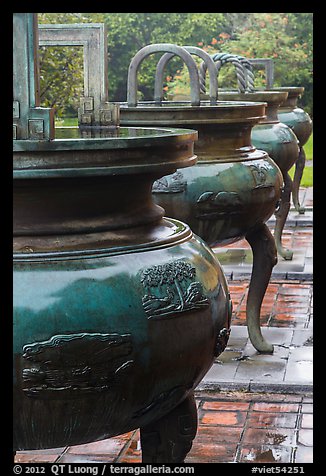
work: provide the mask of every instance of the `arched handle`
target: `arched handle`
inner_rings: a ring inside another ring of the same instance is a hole
[[[217,63],[217,73],[218,75],[222,66],[228,62],[230,62],[235,66],[238,85],[238,89],[240,93],[244,93],[248,87],[253,89],[253,79],[252,67],[249,61],[245,58],[235,55],[227,53],[215,53],[217,54],[211,55],[212,59]],[[200,82],[200,89],[202,93],[206,93],[206,89],[205,80],[207,67],[203,61],[200,66],[199,72]]]
[[[217,101],[218,88],[217,79],[217,68],[215,63],[211,56],[203,50],[197,47],[191,46],[184,46],[182,47],[190,53],[198,56],[203,59],[203,61],[209,71],[210,79],[210,91],[209,89],[210,103],[215,105]],[[163,98],[163,73],[167,63],[171,59],[176,55],[172,53],[165,53],[160,59],[157,64],[155,77],[154,98],[155,102],[160,103]],[[193,85],[190,76],[190,89]]]
[[[137,106],[137,91],[138,87],[137,80],[137,74],[141,63],[146,57],[154,53],[160,52],[171,53],[174,55],[180,56],[188,68],[190,78],[191,92],[191,104],[197,106],[200,104],[199,74],[197,66],[190,53],[182,47],[173,44],[163,43],[161,44],[154,44],[148,45],[139,50],[130,62],[128,73],[127,90],[127,102],[129,107],[133,107]]]

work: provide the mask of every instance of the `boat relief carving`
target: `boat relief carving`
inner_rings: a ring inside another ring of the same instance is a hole
[[[134,362],[129,358],[132,351],[131,335],[127,334],[123,335],[115,334],[87,333],[79,333],[75,334],[55,335],[48,340],[28,344],[23,347],[23,353],[22,357],[23,363],[22,377],[24,394],[30,397],[51,398],[73,397],[77,398],[89,393],[100,393],[111,389],[129,369]]]
[[[197,200],[196,204],[197,208],[196,218],[203,219],[211,219],[217,217],[238,213],[244,206],[241,198],[238,193],[234,192],[228,192],[224,191],[216,192],[208,191],[201,194]]]
[[[195,280],[196,276],[196,269],[191,264],[182,260],[178,260],[167,264],[153,266],[143,271],[141,277],[141,281],[146,291],[142,299],[142,303],[146,314],[149,319],[165,317],[190,310],[201,309],[209,306],[210,302],[204,294],[203,288],[200,282]]]

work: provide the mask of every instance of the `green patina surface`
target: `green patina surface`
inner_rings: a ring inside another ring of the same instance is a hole
[[[179,185],[181,189],[177,190],[178,185],[173,184],[173,175],[164,178],[154,184],[153,193],[155,202],[165,209],[167,216],[175,216],[189,224],[192,230],[201,237],[211,246],[217,243],[221,243],[235,241],[243,237],[249,229],[268,218],[273,213],[276,201],[279,197],[282,178],[279,170],[268,157],[255,159],[255,154],[252,154],[252,160],[233,162],[220,162],[198,163],[193,167],[185,169],[179,171]],[[176,188],[175,193],[172,188]]]

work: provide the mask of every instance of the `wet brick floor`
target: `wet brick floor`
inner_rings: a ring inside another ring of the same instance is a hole
[[[305,283],[291,282],[286,280],[282,281],[274,282],[269,283],[262,303],[261,312],[261,318],[260,322],[262,327],[297,327],[307,328],[312,319],[313,307],[313,287],[311,283]],[[249,285],[248,281],[229,282],[229,288],[232,300],[233,306],[232,320],[231,325],[246,325],[246,306],[248,290]]]
[[[256,463],[311,463],[313,458],[312,424],[313,410],[312,399],[310,395],[265,394],[234,392],[222,392],[218,394],[203,393],[197,394],[198,416],[198,431],[191,450],[186,457],[185,463],[223,463],[227,462]],[[56,449],[17,453],[15,461],[22,463],[42,462],[75,463],[92,463],[96,462],[117,463],[141,463],[141,451],[139,445],[139,429],[127,434],[93,443]]]
[[[287,228],[283,230],[282,237],[282,243],[283,247],[295,250],[299,248],[307,248],[312,245],[313,241],[313,228],[305,228]],[[232,244],[225,246],[224,249],[232,248],[241,249],[251,249],[249,244],[246,239],[242,239]],[[270,227],[270,231],[274,232],[274,228]],[[279,261],[283,258],[278,257]]]

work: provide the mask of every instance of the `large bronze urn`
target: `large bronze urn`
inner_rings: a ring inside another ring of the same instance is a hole
[[[251,92],[255,91],[254,86],[255,78],[253,67],[265,67],[266,90],[273,91],[287,92],[288,96],[278,107],[278,120],[292,129],[298,139],[299,153],[295,165],[295,169],[292,190],[292,198],[295,209],[298,213],[303,214],[306,210],[300,205],[299,198],[299,189],[306,160],[305,152],[303,148],[310,136],[312,131],[312,121],[308,113],[298,106],[297,102],[304,92],[304,87],[290,86],[278,87],[274,87],[274,60],[271,58],[247,58],[236,55],[230,55],[226,53],[213,56],[219,61],[231,61],[235,63],[239,91],[243,92],[247,91]],[[201,75],[200,79],[204,85],[204,80]],[[204,62],[200,68],[205,69]]]
[[[273,267],[277,261],[274,239],[265,223],[274,212],[281,195],[282,176],[278,167],[265,151],[256,149],[252,143],[251,136],[252,128],[265,116],[265,102],[225,101],[199,101],[199,82],[190,74],[192,90],[191,100],[187,102],[161,101],[157,86],[162,78],[157,76],[155,102],[137,102],[137,71],[142,61],[153,52],[162,51],[171,51],[164,45],[151,45],[140,50],[130,62],[128,81],[128,101],[121,104],[121,124],[128,126],[156,126],[190,127],[198,131],[198,140],[195,145],[198,158],[197,164],[187,169],[180,170],[155,182],[153,188],[153,195],[156,203],[164,207],[167,215],[184,221],[210,245],[231,243],[245,237],[251,245],[253,252],[253,269],[247,303],[247,320],[249,336],[256,349],[261,352],[273,353],[273,346],[264,339],[260,327],[260,308]],[[165,53],[159,61],[158,70],[173,54]]]
[[[164,217],[164,210],[153,202],[152,183],[161,177],[194,164],[196,160],[193,149],[197,131],[180,129],[113,127],[70,132],[62,138],[53,130],[53,111],[39,107],[37,65],[37,14],[14,13],[14,97],[17,114],[14,121],[15,138],[13,146],[14,182],[14,348],[13,363],[14,391],[13,450],[41,449],[91,442],[140,428],[143,462],[158,463],[182,463],[196,434],[197,414],[193,390],[228,343],[231,303],[224,274],[209,247],[182,222]]]
[[[217,64],[218,73],[224,64],[231,62],[236,66],[235,69],[238,81],[238,90],[219,90],[218,96],[220,100],[237,101],[265,101],[266,105],[265,116],[252,128],[251,139],[254,146],[260,149],[265,150],[278,166],[282,173],[284,184],[279,206],[275,213],[276,220],[274,234],[277,249],[279,254],[286,260],[291,260],[293,256],[293,251],[282,246],[282,235],[284,227],[290,208],[291,193],[293,188],[293,182],[288,172],[296,162],[299,154],[298,139],[290,127],[280,121],[278,117],[279,106],[286,101],[288,95],[287,91],[252,90],[252,87],[249,91],[239,87],[244,83],[240,81],[246,77],[245,65],[247,65],[248,61],[237,56],[224,53],[212,55],[212,58]],[[204,61],[200,67],[201,91],[205,93],[205,79],[206,67]],[[241,69],[244,71],[240,76]]]
[[[278,113],[279,120],[290,127],[297,136],[299,143],[299,155],[295,165],[295,170],[293,182],[292,198],[295,209],[298,213],[303,214],[306,210],[300,205],[299,198],[299,189],[302,177],[306,159],[305,152],[303,148],[310,136],[312,131],[312,121],[308,113],[298,106],[297,102],[304,92],[304,87],[300,86],[290,86],[274,87],[274,60],[271,58],[253,58],[242,60],[245,71],[247,87],[253,87],[254,83],[253,67],[262,67],[265,69],[266,89],[271,90],[284,91],[288,92],[288,97],[280,106]]]
[[[307,142],[312,132],[312,121],[308,113],[303,110],[297,103],[299,98],[304,94],[304,87],[288,86],[290,87],[282,87],[274,88],[271,90],[286,91],[288,95],[287,99],[282,102],[278,110],[278,120],[292,129],[296,136],[299,142],[299,154],[295,164],[295,171],[293,181],[292,197],[294,206],[297,212],[304,215],[305,208],[300,205],[299,196],[299,189],[306,161],[306,155],[303,147]]]

